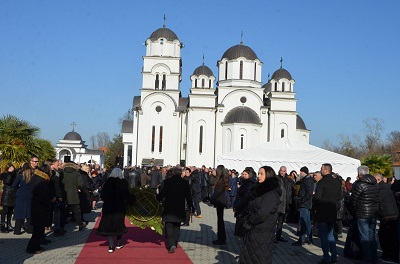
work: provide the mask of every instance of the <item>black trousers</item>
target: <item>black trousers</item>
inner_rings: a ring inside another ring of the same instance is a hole
[[[225,242],[226,240],[226,234],[224,220],[224,216],[223,218],[224,212],[225,207],[216,207],[217,215],[217,237],[219,241],[221,241]]]
[[[379,240],[381,247],[383,253],[382,254],[383,257],[398,261],[399,253],[399,243],[397,235],[398,234],[397,229],[398,220],[396,219],[390,219],[386,220],[382,220],[380,223],[380,227],[378,233]]]
[[[167,222],[165,223],[166,241],[166,247],[168,250],[173,246],[177,247],[178,242],[180,234],[180,229],[181,223],[179,222]]]
[[[36,251],[40,250],[40,244],[42,237],[43,239],[45,227],[44,226],[40,226],[34,225],[33,228],[32,236],[28,244],[26,251],[32,253]]]
[[[75,205],[70,205],[71,212],[72,212],[75,219],[75,221],[78,226],[82,226],[83,222],[82,220],[82,216],[80,208],[80,205],[78,204],[73,204]]]
[[[286,213],[278,213],[277,223],[276,232],[276,238],[277,240],[281,238],[282,234],[283,225],[285,217],[286,217]]]

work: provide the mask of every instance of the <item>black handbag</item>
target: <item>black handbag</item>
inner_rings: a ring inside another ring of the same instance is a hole
[[[222,190],[224,191],[220,192],[214,192],[210,198],[210,203],[217,207],[224,207],[228,208],[229,207],[230,199],[230,195],[229,191]]]

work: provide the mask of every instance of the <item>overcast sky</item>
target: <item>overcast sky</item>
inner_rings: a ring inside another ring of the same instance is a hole
[[[195,68],[201,65],[203,53],[206,63],[218,78],[216,63],[227,49],[239,43],[243,32],[243,43],[252,48],[263,63],[262,76],[263,83],[268,82],[268,74],[272,74],[280,65],[279,59],[283,56],[283,67],[289,71],[296,82],[294,87],[298,101],[297,110],[311,131],[310,143],[320,147],[325,139],[337,143],[339,134],[364,135],[363,119],[377,117],[383,119],[385,130],[383,138],[391,131],[400,129],[398,120],[400,41],[400,0],[379,1],[313,1],[309,0],[295,1],[278,0],[274,1],[118,1],[49,1],[24,1],[2,0],[0,4],[0,115],[12,114],[40,128],[40,137],[49,140],[54,144],[72,129],[71,122],[77,123],[75,130],[89,143],[91,135],[101,132],[108,132],[111,136],[120,132],[119,119],[131,108],[133,96],[139,95],[142,82],[141,72],[145,50],[144,41],[157,29],[163,26],[165,13],[167,27],[174,31],[185,46],[182,51],[183,71],[181,86],[182,96],[187,97],[191,85],[189,79]]]

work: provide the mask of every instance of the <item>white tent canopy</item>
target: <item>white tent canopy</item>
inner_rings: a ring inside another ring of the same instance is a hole
[[[293,170],[299,171],[302,166],[307,166],[310,172],[319,171],[323,163],[331,163],[334,172],[339,174],[345,179],[351,177],[353,183],[356,179],[357,175],[357,169],[360,164],[359,160],[342,155],[316,147],[307,143],[302,142],[287,138],[283,138],[256,146],[220,155],[217,158],[217,162],[230,169],[235,169],[240,172],[246,167],[253,167],[256,171],[263,166],[270,166],[278,173],[280,166],[286,166],[288,173]]]

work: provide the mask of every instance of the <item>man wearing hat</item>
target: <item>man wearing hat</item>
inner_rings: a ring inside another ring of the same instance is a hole
[[[312,198],[313,194],[314,186],[313,178],[309,175],[309,171],[307,167],[303,166],[300,170],[300,187],[297,199],[298,200],[298,204],[300,215],[301,234],[298,241],[293,243],[292,245],[297,246],[301,246],[305,243],[312,244],[312,229],[310,215],[310,211],[312,207]]]

